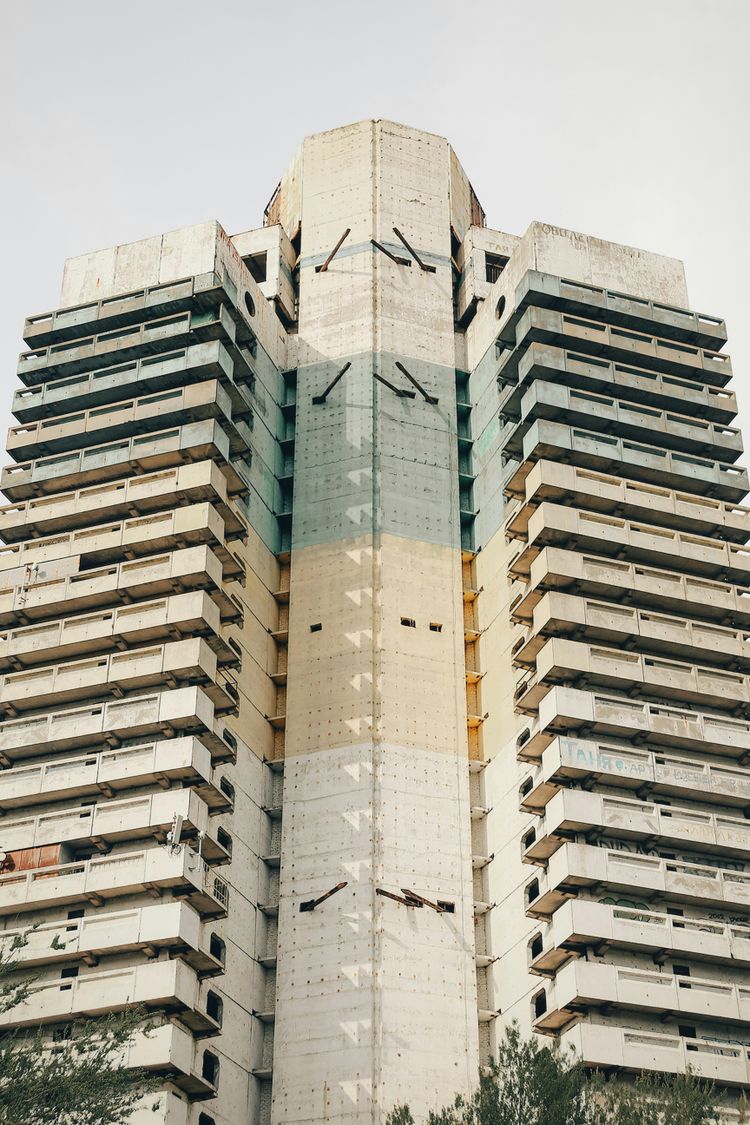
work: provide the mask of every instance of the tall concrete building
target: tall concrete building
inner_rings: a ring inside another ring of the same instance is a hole
[[[40,975],[40,989],[2,1024],[48,1024],[51,1048],[64,1049],[76,1019],[143,1003],[160,1026],[123,1058],[164,1078],[158,1116],[145,1107],[132,1121],[190,1125],[382,1122],[395,1103],[407,1100],[418,1118],[470,1088],[507,1022],[572,1045],[592,1068],[696,1072],[716,1078],[726,1112],[750,1081],[750,693],[750,528],[723,320],[690,311],[681,262],[537,222],[521,236],[493,231],[447,140],[386,121],[368,121],[307,138],[273,195],[261,227],[229,237],[215,221],[68,260],[58,310],[28,318],[2,486],[0,745],[0,917],[6,938],[36,922],[21,958]]]

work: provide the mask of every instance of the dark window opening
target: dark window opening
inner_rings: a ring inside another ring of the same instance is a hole
[[[211,1051],[206,1050],[203,1052],[202,1067],[202,1078],[210,1083],[215,1087],[218,1087],[220,1065],[218,1057]]]
[[[506,256],[485,252],[485,265],[486,281],[492,284],[497,281],[503,272],[510,258]]]
[[[226,962],[226,945],[222,938],[217,934],[212,932],[210,936],[209,952],[211,956],[217,960],[224,966]]]
[[[547,999],[546,992],[543,988],[533,997],[532,1001],[534,1014],[534,1018],[538,1019],[547,1012]]]
[[[543,951],[543,938],[541,932],[534,935],[529,944],[530,959],[533,960],[539,956]]]
[[[198,1125],[215,1125],[215,1119],[208,1114],[202,1111],[199,1116],[198,1121]]]
[[[249,272],[256,282],[261,283],[267,281],[267,251],[263,251],[255,254],[248,255],[242,259]]]
[[[310,632],[313,633],[322,631],[322,623],[318,622],[319,623],[314,623],[310,625]]]
[[[255,315],[256,309],[254,300],[252,296],[249,292],[246,292],[244,296],[244,301],[246,309],[250,317],[254,317]]]
[[[533,779],[530,775],[524,781],[520,787],[519,792],[519,797],[522,799],[532,790],[533,786]]]
[[[442,632],[442,624],[435,622],[430,622],[429,627],[430,631],[438,633]]]
[[[224,728],[222,732],[222,738],[232,750],[237,750],[237,740],[227,728]]]
[[[401,625],[405,627],[416,628],[416,623],[415,619],[410,618],[406,617],[401,617]]]
[[[695,1026],[691,1025],[678,1025],[678,1034],[684,1038],[697,1038],[697,1030]]]
[[[536,840],[536,829],[532,827],[531,829],[526,832],[522,838],[522,851],[526,851]]]
[[[68,1024],[55,1028],[52,1033],[52,1042],[62,1042],[72,1040],[72,1026]]]
[[[526,889],[525,896],[527,905],[530,905],[539,895],[539,884],[537,878],[531,880]]]
[[[223,828],[219,827],[217,831],[217,842],[223,847],[227,853],[231,856],[233,843],[231,835]]]
[[[234,803],[235,797],[235,790],[233,785],[226,777],[222,776],[219,783],[221,791]]]
[[[437,904],[443,912],[448,913],[455,913],[455,903],[450,901],[442,900],[438,900]]]
[[[501,296],[498,301],[496,307],[496,318],[501,319],[505,310],[506,300],[505,296]]]
[[[220,996],[213,991],[208,991],[206,1002],[206,1014],[221,1027],[223,1020],[223,1002]]]

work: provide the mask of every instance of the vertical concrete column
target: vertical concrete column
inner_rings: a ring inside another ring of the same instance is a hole
[[[418,1117],[472,1086],[478,1063],[463,652],[449,199],[449,148],[445,140],[388,123],[366,122],[309,139],[303,147],[298,387],[283,832],[281,869],[273,1122],[381,1121],[397,1101],[408,1101]],[[404,888],[449,907],[445,911],[408,907],[377,892],[402,895]],[[347,885],[312,912],[299,907],[344,881]],[[350,367],[322,405],[311,403],[347,362]],[[347,227],[351,232],[327,270],[316,272]],[[397,240],[396,226],[433,272],[424,270]],[[372,246],[373,239],[412,263],[400,265]],[[432,402],[411,384],[396,362],[412,374]],[[375,376],[415,395],[400,396]]]

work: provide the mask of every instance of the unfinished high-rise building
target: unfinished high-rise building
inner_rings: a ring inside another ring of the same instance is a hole
[[[63,1050],[77,1018],[144,1005],[159,1025],[122,1058],[163,1078],[159,1115],[144,1106],[133,1125],[380,1124],[394,1104],[407,1101],[418,1120],[472,1086],[508,1022],[573,1045],[587,1066],[628,1073],[693,1071],[713,1078],[728,1114],[750,1078],[750,559],[747,490],[723,319],[690,311],[681,262],[538,222],[520,236],[493,231],[447,140],[386,121],[368,121],[307,138],[273,195],[261,228],[230,236],[214,221],[75,258],[66,263],[59,309],[26,320],[0,515],[0,763],[0,920],[5,939],[34,925],[20,958],[39,978],[30,1000],[0,1018],[3,1027],[46,1025],[50,1047]]]

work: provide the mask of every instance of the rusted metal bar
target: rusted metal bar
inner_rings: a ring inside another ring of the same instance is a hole
[[[299,912],[309,912],[314,911],[316,907],[320,905],[335,894],[343,889],[349,884],[346,880],[338,884],[322,895],[315,899],[308,900],[300,903]]]
[[[418,390],[427,403],[434,405],[438,405],[439,399],[429,394],[428,394],[415,378],[400,361],[396,361],[395,365]]]
[[[384,385],[399,397],[409,398],[413,399],[416,398],[416,393],[396,386],[377,372],[373,372],[374,378]]]
[[[383,245],[374,239],[371,239],[371,244],[383,253],[396,264],[403,265],[410,267],[411,265],[411,260],[394,254]]]
[[[329,266],[343,243],[351,232],[351,228],[347,228],[340,238],[323,264],[315,267],[315,273],[326,272]]]
[[[409,899],[388,891],[382,888],[376,888],[376,894],[390,899],[408,907],[417,908],[421,908],[421,904],[415,899]]]
[[[312,397],[312,403],[317,405],[325,402],[329,394],[350,367],[352,362],[347,362],[341,369],[321,394]]]
[[[413,904],[422,906],[426,906],[432,909],[438,913],[443,913],[444,911],[443,907],[425,898],[406,888],[401,888],[403,894],[408,900],[412,900]]]
[[[423,271],[432,273],[436,273],[436,267],[426,264],[419,256],[403,235],[398,228],[394,227],[393,230],[396,235],[416,261]]]

